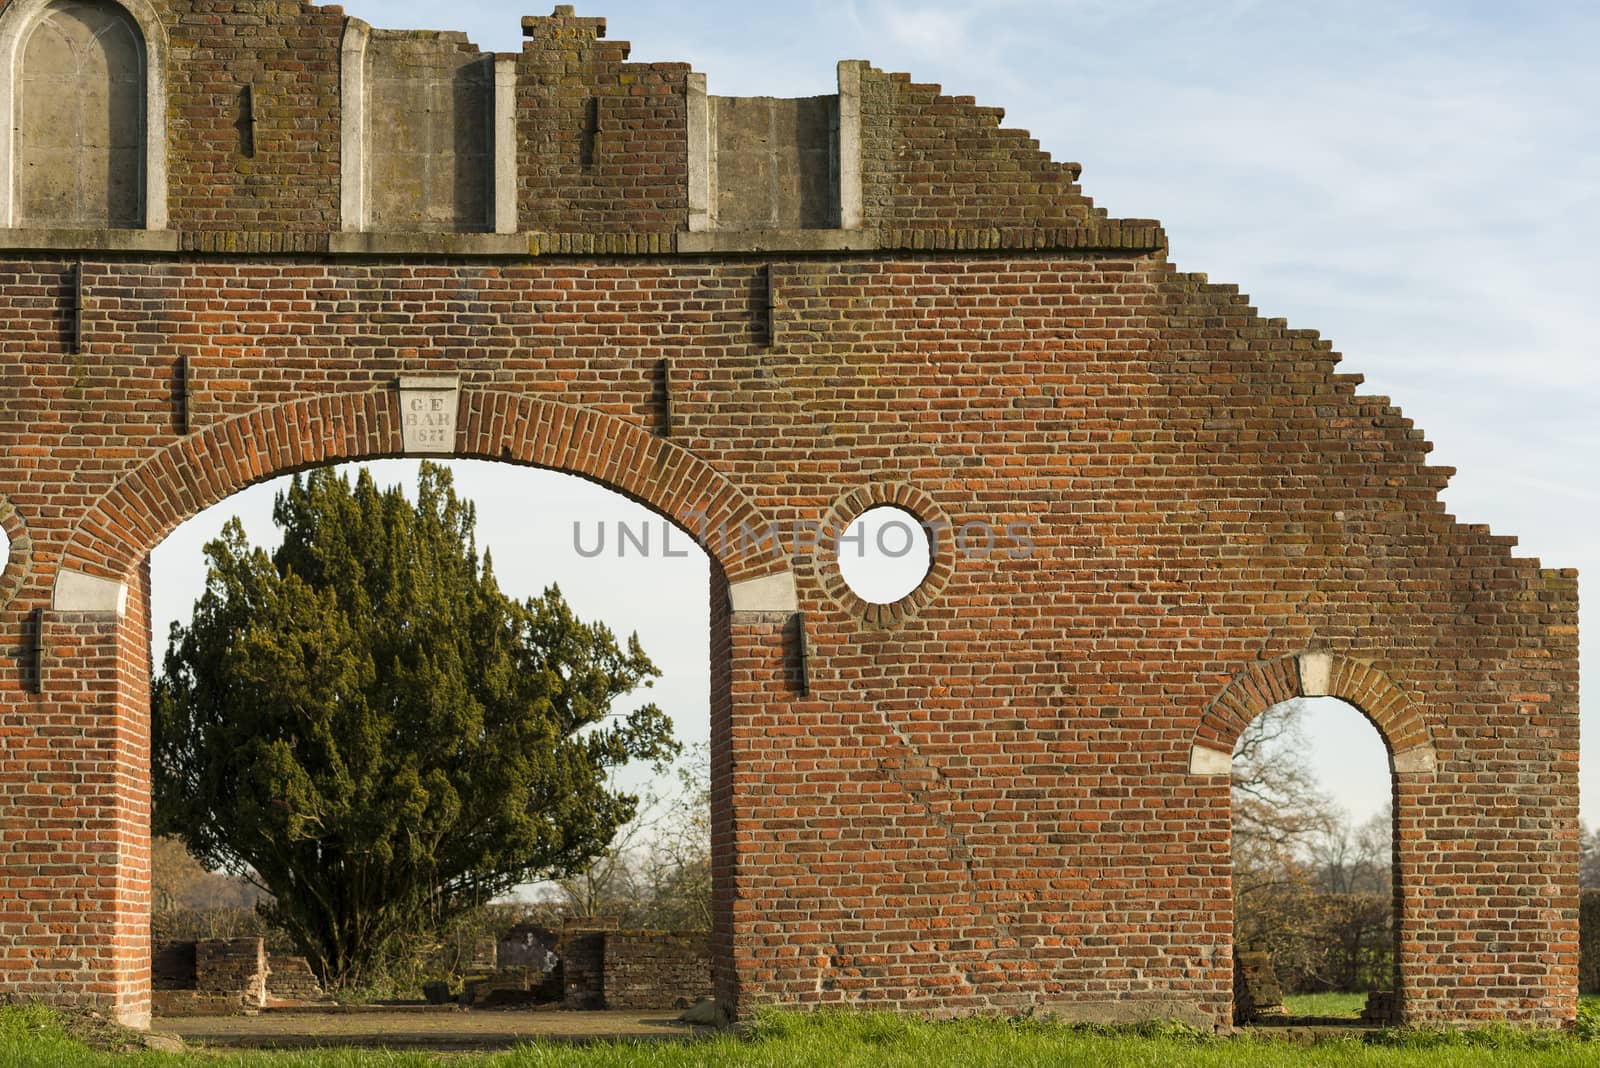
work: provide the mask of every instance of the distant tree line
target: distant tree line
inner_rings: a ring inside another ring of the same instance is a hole
[[[1255,719],[1236,748],[1233,770],[1233,874],[1235,945],[1268,950],[1285,993],[1390,989],[1393,981],[1392,810],[1388,804],[1367,822],[1353,827],[1345,813],[1320,786],[1302,754],[1309,751],[1303,729],[1304,704],[1288,700]]]

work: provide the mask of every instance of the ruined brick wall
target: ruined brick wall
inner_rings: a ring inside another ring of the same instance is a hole
[[[607,1009],[662,1009],[682,1005],[686,1007],[712,995],[709,937],[705,932],[616,931],[605,935],[603,994]]]
[[[887,229],[957,229],[965,227],[1011,228],[1080,226],[1105,220],[1106,212],[1096,209],[1076,184],[1078,164],[1055,164],[1026,131],[1001,127],[1003,108],[978,106],[973,98],[944,95],[938,85],[912,82],[910,75],[867,68],[862,75],[862,146],[865,217]]]
[[[165,4],[172,56],[169,68],[169,206],[172,227],[181,231],[235,235],[230,244],[194,239],[211,247],[276,247],[286,234],[321,234],[339,230],[340,136],[340,43],[346,21],[340,7],[308,5],[297,0],[231,0],[226,5],[190,0]]]
[[[561,961],[563,994],[562,1002],[565,1007],[584,1010],[599,1009],[605,1007],[605,952],[607,933],[603,931],[569,929],[563,932],[556,951]]]
[[[670,233],[683,229],[688,213],[686,107],[686,63],[628,64],[629,43],[604,40],[604,19],[574,17],[571,7],[557,7],[555,17],[524,19],[528,39],[518,59],[517,122],[518,126],[519,214],[523,229],[556,233]]]
[[[268,973],[268,962],[263,940],[258,937],[241,939],[200,941],[196,946],[196,989],[203,995],[237,998],[244,1008],[258,1008],[265,1005]]]
[[[717,994],[736,1004],[893,1004],[918,1011],[1052,1011],[1085,1019],[1156,1015],[1225,1023],[1232,999],[1228,752],[1252,715],[1302,693],[1342,696],[1366,712],[1394,753],[1399,1014],[1409,1022],[1504,1019],[1550,1025],[1572,1020],[1577,981],[1577,576],[1512,555],[1510,540],[1446,515],[1420,430],[1337,368],[1329,342],[1257,313],[1236,290],[1175,269],[1154,223],[1099,218],[1062,172],[971,104],[866,75],[862,103],[865,230],[848,242],[776,248],[769,238],[722,234],[728,252],[686,254],[686,180],[642,162],[584,173],[570,114],[594,83],[628,100],[628,144],[667,156],[685,139],[676,70],[637,71],[568,13],[530,24],[532,50],[518,59],[520,235],[446,234],[376,253],[340,247],[324,193],[324,114],[258,157],[259,173],[307,176],[307,251],[291,255],[182,208],[200,187],[173,171],[174,233],[0,235],[0,515],[15,549],[0,579],[0,993],[97,1002],[134,1021],[148,1008],[148,552],[179,523],[251,482],[314,465],[406,453],[396,382],[407,375],[456,376],[450,455],[565,470],[604,483],[687,527],[846,522],[871,504],[897,502],[944,530],[986,526],[1000,539],[984,552],[945,537],[925,585],[897,605],[869,606],[847,591],[832,555],[724,541],[711,546],[714,965]],[[331,9],[273,6],[283,34],[332,41]],[[270,215],[300,197],[288,176],[242,197]],[[194,23],[193,55],[226,47],[235,23]],[[170,158],[206,154],[175,121]],[[539,172],[541,126],[568,139]],[[555,85],[566,113],[544,117],[540,94]],[[564,218],[588,230],[548,242]],[[209,74],[219,101],[239,86]]]
[[[266,982],[266,995],[269,1000],[292,1001],[321,1001],[325,996],[315,975],[306,959],[300,956],[281,954],[269,954],[267,960],[268,974]]]

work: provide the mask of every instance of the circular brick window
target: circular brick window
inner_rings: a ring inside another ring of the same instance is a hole
[[[14,510],[4,499],[0,499],[0,608],[4,607],[19,589],[29,565],[31,543],[26,530]]]
[[[837,562],[845,583],[853,593],[869,604],[887,605],[900,601],[916,590],[928,575],[933,563],[932,547],[928,532],[919,517],[898,506],[883,505],[868,509],[848,524],[837,543]]]
[[[824,520],[816,560],[816,574],[825,591],[845,611],[874,626],[894,626],[908,620],[937,598],[954,572],[950,537],[940,535],[952,529],[948,516],[930,495],[904,483],[878,483],[852,490],[833,503]]]

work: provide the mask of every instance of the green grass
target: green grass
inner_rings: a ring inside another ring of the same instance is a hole
[[[1291,1016],[1358,1017],[1365,1006],[1367,998],[1366,993],[1342,993],[1326,992],[1312,994],[1288,995],[1284,997],[1285,1008]]]
[[[1182,1029],[1149,1028],[1139,1032],[1074,1029],[1047,1023],[969,1020],[936,1024],[884,1013],[764,1014],[749,1038],[726,1036],[678,1044],[604,1044],[585,1048],[531,1044],[505,1053],[450,1057],[419,1053],[337,1050],[297,1053],[111,1053],[92,1050],[68,1038],[59,1016],[37,1007],[0,1007],[0,1064],[8,1068],[429,1068],[446,1065],[480,1068],[744,1068],[940,1068],[944,1066],[1014,1068],[1084,1065],[1094,1068],[1141,1068],[1170,1065],[1230,1068],[1323,1068],[1327,1066],[1394,1066],[1398,1068],[1466,1068],[1470,1066],[1586,1068],[1600,1062],[1596,1044],[1557,1035],[1496,1030],[1440,1033],[1391,1033],[1378,1045],[1345,1040],[1305,1048],[1280,1041],[1221,1039]],[[1584,1015],[1600,1017],[1600,1006],[1588,1006]]]

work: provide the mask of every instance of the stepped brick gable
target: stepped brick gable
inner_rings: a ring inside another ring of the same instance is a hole
[[[1108,218],[1080,190],[1078,165],[1055,163],[995,110],[854,60],[839,64],[837,94],[797,101],[727,98],[687,65],[633,63],[599,20],[564,8],[527,20],[520,54],[482,53],[458,35],[387,30],[296,0],[11,0],[0,10],[0,285],[0,520],[11,546],[0,580],[0,994],[97,1005],[135,1024],[149,1016],[149,551],[181,522],[254,482],[317,465],[408,454],[470,457],[570,471],[609,487],[703,537],[711,558],[715,990],[730,1005],[889,1006],[940,1013],[1050,1011],[1082,1019],[1232,1020],[1229,754],[1249,719],[1290,696],[1332,694],[1362,709],[1389,746],[1397,830],[1395,1012],[1407,1023],[1499,1020],[1558,1027],[1574,1020],[1577,976],[1578,577],[1513,555],[1511,539],[1447,516],[1425,438],[1386,398],[1366,396],[1319,335],[1260,315],[1236,289],[1174,267],[1157,222]],[[938,531],[930,576],[901,603],[873,606],[849,592],[832,552],[795,543],[796,524],[833,531],[881,503],[900,503]],[[75,106],[114,136],[73,141],[42,125],[37,104],[62,75],[41,68],[67,39],[100,41]],[[416,100],[437,110],[394,133]]]

